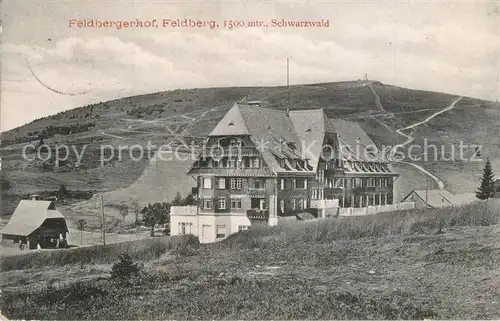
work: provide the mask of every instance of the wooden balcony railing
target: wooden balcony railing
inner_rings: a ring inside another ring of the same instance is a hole
[[[215,146],[211,147],[205,147],[200,150],[201,154],[210,157],[217,157],[215,158],[224,157],[228,157],[251,156],[259,156],[260,154],[255,147],[220,147]]]
[[[269,210],[247,210],[247,217],[251,220],[268,220],[269,216]]]

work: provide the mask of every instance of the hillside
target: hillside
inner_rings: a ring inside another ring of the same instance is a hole
[[[140,194],[147,194],[147,190],[138,187],[150,184],[147,177],[138,183],[134,183],[138,178],[148,176],[144,173],[153,154],[138,155],[137,150],[130,152],[130,147],[136,144],[146,147],[148,141],[157,146],[170,143],[178,133],[186,143],[203,140],[234,102],[260,100],[267,107],[283,109],[287,108],[288,91],[286,87],[229,87],[219,88],[176,90],[124,98],[82,107],[50,116],[1,134],[1,144],[2,169],[11,183],[8,195],[22,195],[49,189],[55,190],[62,184],[73,190],[112,191],[111,199],[127,190]],[[396,131],[401,128],[414,124],[447,107],[457,96],[447,94],[407,89],[369,81],[348,82],[290,86],[290,109],[324,108],[330,117],[357,121],[379,146],[402,144],[407,138]],[[500,127],[500,108],[498,104],[471,98],[462,98],[453,109],[437,116],[428,122],[405,132],[413,137],[415,143],[423,146],[424,142],[442,144],[458,144],[461,139],[467,144],[483,145],[482,157],[488,156],[493,160],[495,168],[500,169]],[[437,160],[420,164],[432,172],[437,172],[446,184],[446,188],[456,192],[471,192],[476,188],[482,163]],[[22,148],[27,143],[39,143],[40,138],[54,150],[58,144],[74,145],[77,152],[85,151],[79,168],[75,166],[75,153],[71,151],[68,160],[56,167],[53,160],[28,162],[21,157]],[[171,172],[162,171],[162,176],[172,178],[156,181],[177,187],[161,187],[168,190],[163,197],[168,200],[175,195],[176,189],[186,191],[190,189],[184,183],[191,184],[191,177],[179,178],[188,164],[172,167]],[[101,165],[100,158],[103,145],[123,146],[122,152],[111,157]],[[425,180],[417,179],[413,185],[406,184],[402,194],[412,188],[425,188]],[[404,176],[420,176],[413,168],[402,165],[403,170],[412,171]],[[471,155],[474,149],[469,147],[464,153]],[[474,118],[467,116],[473,111]]]

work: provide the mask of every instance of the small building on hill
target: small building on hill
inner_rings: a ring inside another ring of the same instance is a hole
[[[472,203],[478,200],[474,193],[453,194],[445,190],[434,189],[436,190],[414,190],[405,197],[401,202],[414,202],[416,208],[439,208],[455,206],[460,206]]]
[[[33,199],[29,200],[22,200],[18,205],[15,211],[11,217],[7,225],[3,228],[1,232],[3,240],[10,239],[16,243],[27,244],[28,249],[35,249],[38,245],[42,248],[49,248],[62,247],[66,246],[66,235],[68,232],[67,224],[65,218],[56,208],[54,201],[48,201]]]
[[[500,178],[496,180],[493,184],[494,192],[493,197],[496,198],[500,198]]]
[[[449,207],[454,205],[454,199],[453,195],[449,192],[445,190],[433,189],[435,190],[414,190],[407,195],[401,202],[414,202],[416,208],[436,208]]]

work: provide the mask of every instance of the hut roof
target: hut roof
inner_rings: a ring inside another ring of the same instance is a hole
[[[31,200],[22,200],[18,205],[15,211],[11,217],[7,225],[2,229],[1,234],[28,236],[42,225],[46,219],[57,218],[65,218],[57,209],[56,211],[54,202],[49,201]]]

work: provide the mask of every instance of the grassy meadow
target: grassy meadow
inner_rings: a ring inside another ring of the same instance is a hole
[[[17,270],[13,262],[10,269],[2,268],[2,310],[7,317],[17,319],[296,319],[494,319],[500,317],[500,237],[500,203],[498,199],[456,208],[403,211],[362,217],[338,218],[256,228],[233,235],[220,243],[199,245],[194,238],[184,237],[175,239],[157,238],[107,250],[96,249],[90,254],[55,254],[50,258],[41,253],[25,259],[23,265],[23,270]],[[110,279],[110,264],[121,250],[128,250],[133,258],[144,264],[143,274],[124,285]]]

